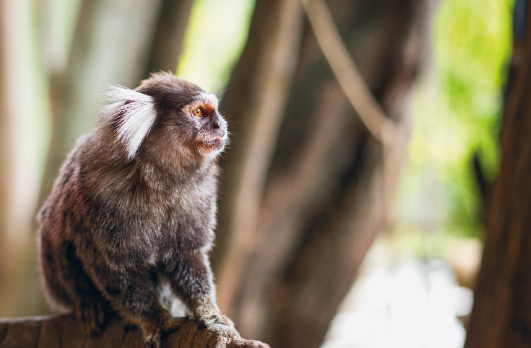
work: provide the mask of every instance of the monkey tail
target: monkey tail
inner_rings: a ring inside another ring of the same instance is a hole
[[[57,259],[50,241],[45,238],[41,227],[38,232],[38,236],[37,243],[39,259],[39,266],[41,281],[41,285],[46,299],[51,309],[56,312],[62,313],[71,312],[74,305],[70,295],[65,287],[62,283],[60,277],[61,271]]]

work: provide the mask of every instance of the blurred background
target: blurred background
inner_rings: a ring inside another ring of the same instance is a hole
[[[383,112],[401,134],[401,142],[381,143],[365,125],[341,86],[320,46],[334,39],[329,32],[320,32],[325,41],[316,40],[317,26],[309,21],[301,2],[293,0],[0,0],[0,318],[49,314],[40,289],[35,251],[36,213],[49,193],[61,163],[77,137],[95,126],[106,88],[114,82],[134,89],[151,71],[171,71],[221,98],[220,110],[229,122],[231,145],[220,158],[222,169],[216,245],[211,258],[216,277],[219,305],[233,320],[244,338],[263,340],[273,347],[449,347],[512,347],[531,347],[531,272],[528,268],[531,242],[527,236],[530,195],[526,178],[531,163],[529,110],[531,58],[527,24],[528,0],[325,0],[348,56],[350,67],[356,67]],[[330,50],[332,57],[342,51]]]

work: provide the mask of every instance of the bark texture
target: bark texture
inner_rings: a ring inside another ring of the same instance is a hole
[[[515,39],[507,92],[505,102],[501,135],[501,162],[499,176],[494,185],[488,205],[486,233],[484,251],[476,286],[474,303],[465,348],[500,348],[505,347],[518,348],[531,346],[531,257],[531,186],[529,182],[529,174],[531,170],[531,76],[531,27],[527,21],[527,27],[519,33],[519,24],[525,24],[525,21],[515,22]],[[527,14],[522,17],[530,18],[531,6],[527,6]],[[514,9],[525,10],[525,5]],[[521,5],[523,1],[516,1]]]
[[[93,347],[106,348],[143,348],[143,341],[141,332],[136,326],[128,325],[117,319],[112,320],[100,338],[91,338],[80,331],[74,316],[66,315],[55,317],[40,317],[15,320],[0,320],[0,348],[27,348],[31,347],[48,348],[60,348],[64,347],[73,348]],[[191,320],[179,329],[163,337],[162,347],[181,348],[268,348],[269,346],[261,342],[242,339],[236,331],[221,325],[216,325],[208,329],[198,329],[198,322]]]
[[[318,347],[339,305],[353,283],[357,270],[376,234],[385,228],[387,220],[387,198],[393,195],[402,159],[392,162],[390,171],[384,170],[382,146],[369,135],[339,86],[320,50],[311,29],[306,25],[296,51],[287,56],[297,58],[294,75],[286,74],[274,88],[285,91],[275,101],[275,110],[262,116],[268,127],[261,126],[257,119],[262,111],[257,105],[268,105],[267,85],[253,86],[243,72],[272,67],[274,61],[258,61],[262,48],[252,36],[266,38],[269,33],[262,23],[274,23],[282,17],[261,18],[275,2],[258,1],[246,48],[235,71],[223,110],[231,117],[232,145],[228,151],[225,166],[227,179],[222,189],[220,234],[221,248],[237,267],[222,267],[219,290],[223,305],[242,333],[268,341],[275,347]],[[420,36],[416,20],[422,2],[416,0],[398,1],[361,1],[329,0],[329,4],[343,39],[368,85],[388,115],[395,120],[407,124],[404,114],[406,97],[414,79],[420,55]],[[250,154],[255,142],[261,142],[262,129],[269,144]],[[246,199],[238,198],[245,186],[252,192]],[[224,250],[225,238],[232,239],[235,246]],[[255,170],[252,174],[242,169],[246,164]],[[230,281],[224,281],[229,273]]]

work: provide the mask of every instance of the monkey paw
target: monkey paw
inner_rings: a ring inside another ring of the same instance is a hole
[[[234,327],[234,324],[228,317],[221,313],[216,312],[214,313],[208,313],[204,315],[202,315],[199,319],[199,329],[204,329],[210,327],[215,324],[220,324],[232,327]]]
[[[81,302],[76,305],[75,312],[76,316],[82,332],[92,338],[99,337],[101,334],[106,322],[106,317],[107,315],[104,307],[101,303],[87,302]]]

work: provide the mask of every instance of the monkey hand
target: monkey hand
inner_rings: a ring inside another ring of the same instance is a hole
[[[227,316],[223,314],[218,311],[212,311],[214,312],[209,312],[204,314],[199,317],[199,329],[204,329],[210,327],[215,324],[220,324],[232,327],[234,328],[234,324]]]

